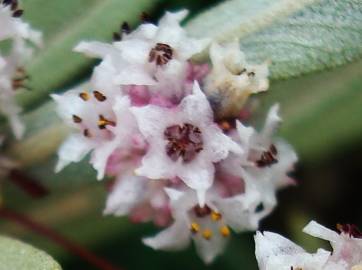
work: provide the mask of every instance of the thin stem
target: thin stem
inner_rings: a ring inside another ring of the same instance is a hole
[[[54,230],[33,220],[25,215],[16,212],[10,209],[4,207],[0,207],[0,217],[17,223],[17,224],[21,225],[34,232],[44,236],[49,239],[53,241],[57,244],[62,247],[69,252],[75,255],[80,257],[91,265],[101,270],[122,270],[112,265],[107,261],[88,250],[76,243],[66,238]]]

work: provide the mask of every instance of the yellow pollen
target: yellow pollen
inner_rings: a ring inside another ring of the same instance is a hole
[[[220,213],[213,211],[212,211],[211,215],[211,219],[214,221],[219,221],[221,218],[222,217]]]
[[[192,233],[198,233],[200,229],[200,227],[198,223],[192,222],[194,223],[191,223],[190,229]]]
[[[89,93],[85,92],[83,92],[79,94],[79,96],[82,100],[86,101],[90,99],[90,97]]]
[[[228,237],[230,234],[230,230],[227,226],[224,226],[220,227],[220,234],[224,237]]]
[[[203,229],[202,235],[204,239],[209,240],[212,236],[212,231],[209,229],[205,229],[204,231]]]

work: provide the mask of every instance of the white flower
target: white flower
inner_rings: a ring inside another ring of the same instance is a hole
[[[341,232],[340,234],[325,227],[321,225],[314,221],[311,221],[303,230],[304,232],[316,237],[329,241],[333,249],[332,255],[330,259],[330,263],[336,265],[342,265],[346,268],[343,269],[350,269],[361,264],[362,264],[362,236],[359,232],[358,235],[354,235],[353,227],[351,225],[339,226]]]
[[[238,139],[240,146],[244,151],[242,154],[233,154],[227,159],[221,163],[223,169],[234,175],[242,177],[245,183],[246,193],[255,194],[259,194],[262,210],[259,214],[260,219],[266,216],[273,210],[277,203],[276,195],[276,191],[288,185],[293,184],[293,180],[287,175],[292,169],[297,160],[297,156],[292,147],[283,141],[277,141],[273,144],[273,136],[282,119],[278,115],[279,105],[274,105],[269,111],[264,127],[260,133],[250,127],[246,127],[237,120],[237,125]]]
[[[240,49],[239,42],[237,41],[222,45],[215,43],[212,44],[210,48],[210,56],[212,64],[212,68],[210,74],[206,77],[205,92],[216,100],[219,104],[218,109],[223,111],[219,112],[220,116],[237,116],[248,97],[252,94],[268,90],[269,85],[268,76],[269,74],[267,64],[255,65],[248,64],[243,53]]]
[[[183,94],[183,83],[186,78],[187,61],[193,55],[199,52],[205,48],[208,42],[207,40],[197,40],[188,37],[185,30],[178,24],[187,16],[187,10],[174,13],[166,12],[165,16],[160,19],[158,26],[148,23],[143,24],[134,31],[128,34],[123,34],[123,40],[115,43],[111,45],[98,42],[81,42],[74,51],[86,53],[88,56],[105,58],[103,57],[110,55],[118,72],[115,82],[122,85],[149,85],[151,90],[161,93],[167,96],[181,98]]]
[[[213,113],[207,99],[200,89],[196,81],[193,88],[193,94],[186,96],[178,106],[173,108],[164,108],[153,105],[131,109],[135,116],[140,130],[149,144],[148,151],[142,161],[142,166],[136,170],[137,174],[153,179],[170,178],[179,177],[190,187],[197,190],[199,198],[200,204],[203,205],[205,192],[212,185],[214,177],[214,163],[226,158],[228,155],[229,151],[240,152],[238,145],[222,132],[220,128],[213,122]]]
[[[92,149],[91,163],[98,172],[97,179],[103,179],[108,158],[117,148],[131,148],[133,135],[137,134],[137,129],[135,125],[135,121],[130,111],[131,103],[129,97],[123,96],[120,88],[109,82],[112,77],[108,64],[107,66],[104,61],[95,71],[91,81],[91,85],[94,90],[93,92],[88,92],[77,89],[68,92],[62,95],[52,95],[58,106],[58,114],[71,126],[81,131],[70,136],[63,144],[59,150],[59,161],[55,171],[59,171],[72,162],[78,162],[86,156]]]
[[[302,270],[323,270],[330,256],[330,252],[326,251],[322,249],[318,249],[316,253],[312,254],[308,253],[304,249],[278,234],[270,232],[257,232],[255,238],[255,252],[259,267],[260,270]]]
[[[39,46],[41,45],[41,33],[30,28],[28,24],[23,22],[20,18],[22,11],[18,9],[18,5],[16,1],[8,1],[0,3],[0,41],[10,39],[12,42],[12,46],[9,55],[5,56],[0,55],[0,112],[8,117],[11,126],[16,137],[19,138],[23,135],[25,128],[19,117],[19,113],[21,112],[21,108],[16,104],[14,98],[16,89],[24,87],[24,81],[27,77],[22,67],[24,65],[25,61],[29,59],[32,53],[32,49],[28,46],[27,41],[29,41]]]
[[[209,190],[206,195],[204,207],[199,206],[197,197],[194,191],[183,191],[167,188],[165,189],[171,200],[171,206],[174,222],[171,226],[153,237],[143,239],[145,244],[155,249],[168,250],[177,250],[185,248],[193,238],[198,253],[206,263],[210,263],[218,255],[223,251],[231,232],[229,226],[237,231],[254,230],[256,229],[252,219],[256,209],[240,197],[224,199],[217,195],[216,190]]]
[[[170,219],[169,200],[164,190],[167,183],[166,181],[157,181],[123,172],[123,174],[119,175],[115,184],[107,198],[106,207],[103,214],[112,214],[116,216],[122,216],[129,215],[133,221],[140,222],[148,221],[149,219],[153,219],[156,224],[162,226],[168,225]]]

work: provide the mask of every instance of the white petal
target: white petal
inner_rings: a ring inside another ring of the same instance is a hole
[[[110,54],[115,52],[116,49],[111,45],[106,43],[94,41],[90,42],[81,41],[73,50],[73,51],[83,53],[88,56],[91,57],[99,58],[103,58]]]
[[[87,154],[93,147],[89,141],[89,140],[85,138],[81,135],[80,134],[76,134],[68,137],[66,141],[62,144],[58,152],[59,160],[56,166],[55,172],[59,172],[60,171],[66,166],[72,162],[78,162],[84,158]]]
[[[172,202],[177,201],[183,196],[184,196],[184,192],[178,190],[173,188],[166,188],[168,187],[164,188],[165,191],[168,196]]]
[[[303,232],[304,232],[315,237],[317,237],[322,239],[327,240],[331,242],[338,242],[339,238],[339,234],[321,225],[314,221],[312,221],[306,225],[303,230]]]
[[[180,106],[183,113],[187,119],[195,123],[201,123],[199,122],[209,123],[213,122],[213,113],[210,105],[205,95],[201,90],[199,85],[197,81],[195,81],[193,87],[193,91],[192,95],[189,95],[184,98],[181,103]]]
[[[180,250],[185,248],[189,245],[190,239],[190,233],[188,223],[184,220],[178,220],[169,227],[158,234],[154,237],[151,237],[143,239],[143,243],[157,250]]]
[[[108,196],[105,209],[103,213],[106,214],[113,214],[117,216],[121,216],[129,214],[133,207],[139,203],[142,200],[147,183],[147,179],[140,177],[130,175],[126,175],[117,179],[117,182]]]
[[[279,126],[282,120],[281,119],[278,114],[279,112],[279,104],[276,104],[272,106],[269,111],[267,117],[264,127],[260,135],[261,135],[262,138],[267,141],[272,137],[276,130]]]
[[[212,262],[216,257],[217,256],[221,254],[225,248],[225,246],[227,242],[227,238],[224,237],[216,231],[209,240],[207,240],[201,237],[194,238],[194,240],[197,252],[204,262],[208,264]]]
[[[120,142],[116,141],[118,140],[112,140],[114,141],[107,142],[101,143],[103,142],[99,142],[100,145],[97,145],[92,154],[92,157],[90,162],[93,166],[94,168],[97,172],[97,179],[100,180],[104,178],[105,171],[108,159],[111,155],[117,148]]]
[[[250,146],[250,140],[253,134],[254,136],[255,132],[255,129],[251,127],[247,127],[242,124],[238,119],[236,122],[236,126],[238,133],[241,145],[243,149],[248,149]]]

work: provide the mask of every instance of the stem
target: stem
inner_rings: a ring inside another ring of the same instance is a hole
[[[47,188],[39,182],[25,174],[22,171],[14,169],[9,172],[9,180],[28,194],[32,197],[35,198],[42,198],[46,196],[49,192]]]
[[[81,257],[85,261],[98,269],[103,270],[122,270],[112,265],[107,261],[88,250],[76,243],[66,238],[54,230],[33,220],[25,215],[16,212],[10,209],[4,207],[0,207],[0,217],[15,222],[20,225],[53,241],[57,244],[62,247],[69,252],[75,255]]]

